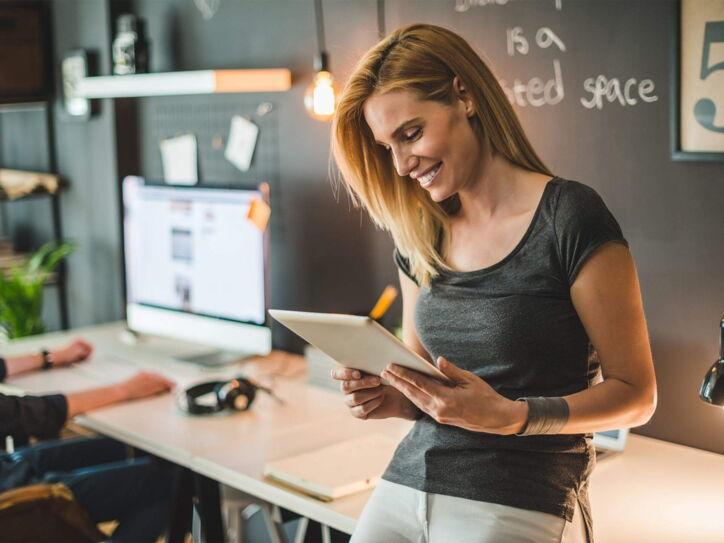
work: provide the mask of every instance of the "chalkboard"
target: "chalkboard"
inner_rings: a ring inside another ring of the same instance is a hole
[[[505,90],[535,148],[552,171],[560,176],[578,179],[599,189],[624,225],[632,223],[627,203],[648,198],[645,193],[627,194],[627,186],[639,177],[649,177],[666,163],[669,150],[668,130],[669,44],[673,6],[670,2],[599,0],[467,0],[432,1],[388,1],[386,14],[388,30],[411,22],[429,22],[450,28],[465,37],[489,65]],[[637,221],[637,228],[647,228],[646,224]]]

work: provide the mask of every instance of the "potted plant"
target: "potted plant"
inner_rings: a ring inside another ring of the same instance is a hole
[[[23,337],[43,333],[46,329],[42,319],[43,295],[44,286],[49,277],[61,261],[75,249],[71,243],[59,243],[52,241],[43,245],[24,263],[13,267],[4,273],[0,270],[0,325],[8,339]]]

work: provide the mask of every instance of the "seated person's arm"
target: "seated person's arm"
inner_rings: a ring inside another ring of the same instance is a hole
[[[64,395],[29,396],[21,397],[0,395],[0,435],[29,435],[39,437],[55,435],[63,426],[68,418],[98,408],[130,400],[146,397],[170,390],[174,386],[171,381],[160,375],[148,372],[141,372],[119,383]]]
[[[50,363],[54,366],[62,366],[85,360],[92,354],[93,348],[91,344],[84,340],[80,339],[75,339],[61,348],[50,350],[48,356]],[[39,353],[2,358],[0,358],[0,381],[7,377],[38,370],[42,368],[43,364],[43,355]]]
[[[173,382],[158,374],[150,372],[141,372],[120,383],[88,390],[67,395],[67,417],[71,418],[76,415],[102,407],[118,403],[150,396],[165,392],[173,388]]]
[[[4,395],[0,394],[0,435],[47,437],[56,435],[65,423],[67,416],[67,402],[65,396],[60,394],[41,396],[28,396],[22,397]]]

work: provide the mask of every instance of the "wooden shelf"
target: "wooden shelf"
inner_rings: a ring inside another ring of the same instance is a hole
[[[9,276],[11,269],[16,266],[24,264],[28,259],[32,257],[32,253],[14,253],[10,255],[0,255],[0,273],[4,273],[6,277]],[[57,285],[59,277],[57,272],[52,272],[48,277],[45,283],[46,286]]]
[[[33,198],[58,195],[63,187],[62,188],[62,184],[56,191],[52,192],[47,190],[43,188],[37,188],[32,192],[22,196],[14,198],[9,198],[5,191],[0,188],[0,201],[7,201],[11,202],[20,201]]]
[[[4,169],[0,169],[0,201],[15,201],[33,197],[41,196],[56,195],[63,189],[63,183],[57,175],[48,173],[16,170]],[[16,192],[21,195],[11,197],[5,190],[12,186],[11,194]]]
[[[287,69],[240,69],[236,70],[206,70],[110,76],[88,77],[78,80],[75,96],[91,99],[201,94],[258,92],[282,92],[291,89],[291,72]]]

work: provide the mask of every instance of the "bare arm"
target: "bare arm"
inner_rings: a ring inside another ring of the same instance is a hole
[[[126,393],[120,385],[112,385],[69,394],[66,395],[68,409],[68,419],[91,410],[121,402],[126,400]]]
[[[150,396],[165,392],[173,388],[173,382],[158,374],[147,372],[141,372],[126,380],[117,384],[96,388],[81,392],[66,395],[68,407],[68,418],[102,407],[118,403]]]
[[[561,433],[584,433],[645,424],[652,417],[657,401],[656,380],[638,279],[633,259],[627,247],[617,243],[608,243],[595,252],[584,265],[571,289],[572,301],[590,339],[598,353],[602,369],[603,381],[586,390],[565,397],[569,405],[570,414],[568,422]]]
[[[41,353],[35,354],[27,354],[11,357],[6,357],[5,361],[7,376],[12,376],[28,372],[39,370],[42,366],[43,361]]]
[[[61,366],[78,362],[86,359],[92,354],[93,348],[91,344],[81,339],[75,339],[66,345],[57,349],[54,349],[49,352],[49,359],[54,366]],[[5,358],[7,376],[12,376],[41,369],[43,364],[43,358],[41,353],[27,354],[19,356]]]

